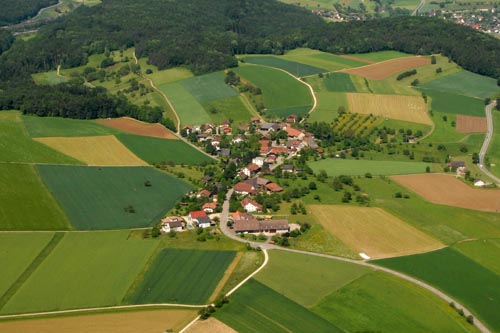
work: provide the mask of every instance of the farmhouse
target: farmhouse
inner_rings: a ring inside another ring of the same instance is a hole
[[[212,213],[216,210],[217,206],[217,203],[215,202],[208,202],[210,203],[206,203],[202,206],[202,210],[207,213]]]
[[[289,138],[294,138],[300,140],[301,140],[305,137],[305,133],[304,133],[301,131],[290,126],[287,126],[285,129]]]
[[[294,166],[290,164],[286,164],[281,167],[283,173],[293,173],[295,171]]]
[[[196,198],[201,198],[203,197],[208,198],[210,197],[212,193],[206,189],[204,189],[200,190],[196,195]]]
[[[194,211],[189,213],[188,218],[189,222],[194,223],[197,227],[202,228],[206,228],[210,227],[211,223],[211,222],[210,218],[206,215],[205,211]]]
[[[298,117],[294,114],[290,115],[286,118],[286,123],[290,123],[288,124],[295,123],[298,119]]]
[[[175,216],[170,216],[161,220],[161,231],[165,233],[170,233],[168,232],[174,231],[178,232],[183,230],[184,228],[184,221],[181,217]]]
[[[268,183],[270,184],[266,184],[266,186],[267,190],[274,193],[281,192],[283,191],[283,188],[277,184],[275,183]]]
[[[270,132],[275,131],[279,131],[280,129],[280,125],[276,123],[264,123],[260,125],[260,130]]]
[[[246,197],[240,202],[243,208],[248,212],[254,212],[258,211],[258,212],[262,211],[262,205],[261,205],[255,201],[247,197]]]
[[[245,213],[238,211],[234,213],[233,213],[231,217],[234,220],[232,221],[243,220],[248,220],[253,219],[253,216],[251,214]]]
[[[455,170],[460,167],[465,167],[465,162],[463,161],[453,161],[449,163],[448,164],[447,166],[453,170]]]
[[[250,177],[256,174],[260,169],[260,168],[257,164],[253,163],[250,163],[250,164],[243,168],[242,171],[243,173],[249,177]]]
[[[289,231],[289,224],[288,220],[258,220],[253,218],[248,220],[235,220],[233,226],[235,233],[263,233],[261,232],[270,233],[285,233]]]
[[[234,191],[239,194],[245,195],[252,194],[252,195],[256,194],[256,190],[255,187],[247,183],[242,182],[238,182],[234,187]]]
[[[264,164],[264,159],[265,161],[264,157],[256,157],[252,159],[252,163],[255,164],[261,168]]]

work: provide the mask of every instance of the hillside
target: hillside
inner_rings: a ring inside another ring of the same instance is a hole
[[[57,0],[25,0],[21,1],[15,0],[4,0],[1,2],[2,10],[0,14],[0,26],[9,25],[9,24],[18,23],[24,20],[31,18],[36,15],[40,9],[59,3]]]

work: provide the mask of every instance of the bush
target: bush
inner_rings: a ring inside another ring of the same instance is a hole
[[[466,321],[470,324],[474,324],[474,319],[472,315],[470,315],[466,317]]]
[[[412,70],[406,71],[402,73],[397,76],[397,80],[399,81],[407,77],[417,74],[416,68]]]

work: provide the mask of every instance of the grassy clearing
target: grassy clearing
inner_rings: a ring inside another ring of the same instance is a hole
[[[282,295],[308,308],[314,305],[321,299],[336,290],[341,288],[347,284],[372,271],[370,268],[330,259],[295,253],[275,250],[269,252],[270,260],[269,264],[254,278],[258,281],[273,289]],[[286,283],[282,280],[286,275]]]
[[[380,51],[378,52],[367,53],[359,54],[352,54],[352,56],[362,59],[378,62],[385,61],[393,59],[412,56],[412,55],[399,52],[395,51]]]
[[[215,317],[222,321],[241,333],[260,332],[274,332],[278,333],[295,332],[343,332],[339,328],[298,304],[283,296],[255,280],[251,279],[230,298],[230,303],[215,313]]]
[[[241,66],[235,70],[242,78],[252,83],[262,89],[262,94],[264,105],[268,110],[268,114],[272,115],[285,116],[294,113],[302,117],[312,106],[312,98],[308,88],[289,75],[279,70],[255,65],[248,65],[246,66]]]
[[[201,103],[203,103],[214,100],[237,96],[238,93],[232,88],[224,82],[224,72],[215,72],[182,80],[180,83],[183,87]]]
[[[243,58],[245,62],[260,65],[278,68],[286,71],[292,74],[297,77],[308,76],[326,72],[328,71],[325,69],[316,67],[288,60],[283,59],[283,57],[265,56],[248,56]]]
[[[497,332],[500,328],[500,318],[498,315],[498,309],[500,306],[500,276],[496,274],[458,252],[450,248],[446,248],[441,250],[429,253],[397,258],[381,260],[373,262],[376,264],[394,269],[416,277],[431,284],[442,290],[446,293],[456,298],[471,310],[489,326]]]
[[[181,140],[170,140],[126,134],[121,134],[117,136],[122,143],[141,159],[151,164],[172,161],[177,164],[190,164],[188,165],[200,164],[203,162],[211,162],[214,160],[200,152]]]
[[[500,253],[500,239],[485,239],[481,240],[475,240],[458,243],[453,248],[457,250],[463,254],[470,258],[479,263],[488,269],[500,275],[500,263],[498,260]]]
[[[0,164],[0,182],[2,190],[0,192],[0,230],[68,230],[70,226],[68,218],[42,182],[33,165],[5,164]]]
[[[148,164],[129,151],[113,134],[108,136],[84,137],[56,137],[36,138],[35,140],[65,154],[92,166],[145,166]]]
[[[324,83],[327,89],[328,90],[334,92],[356,92],[356,88],[352,82],[349,74],[343,73],[332,73],[325,77]]]
[[[453,114],[459,114],[482,117],[485,117],[485,106],[483,100],[466,96],[445,92],[429,89],[425,89],[424,91],[431,99],[430,105],[433,112]]]
[[[183,125],[200,125],[211,121],[211,119],[203,107],[197,100],[184,86],[179,83],[172,83],[159,86],[158,88],[167,96],[174,107]]]
[[[422,86],[422,88],[463,95],[483,99],[487,97],[493,97],[500,91],[500,87],[497,86],[495,79],[466,71],[462,71],[455,74],[444,77],[444,78],[433,81]]]
[[[435,143],[450,143],[463,142],[461,141],[467,138],[467,134],[457,132],[456,127],[451,126],[454,121],[456,125],[456,114],[443,113],[439,112],[440,113],[434,113],[431,117],[435,125],[434,130],[431,135],[423,140],[423,142],[428,143],[428,142]]]
[[[204,103],[203,106],[208,112],[212,120],[216,124],[221,124],[225,120],[231,119],[235,124],[239,124],[248,123],[253,115],[244,101],[242,96],[234,96]]]
[[[235,256],[235,251],[210,251],[188,250],[164,249],[157,257],[151,268],[147,272],[142,283],[136,291],[132,299],[132,303],[173,303],[196,304],[204,304],[208,299],[224,274],[225,271]]]
[[[347,110],[349,110],[349,107],[345,93],[326,92],[321,92],[315,93],[318,101],[316,109],[311,113],[308,120],[312,122],[317,121],[324,121],[330,124],[338,115],[338,111],[339,107],[343,107]]]
[[[363,276],[341,289],[334,292],[320,302],[312,310],[333,323],[348,332],[365,332],[369,331],[392,332],[412,332],[416,333],[425,332],[476,332],[475,326],[470,325],[443,301],[429,292],[411,283],[382,272],[375,272]]]
[[[69,137],[92,136],[112,135],[120,133],[120,131],[115,129],[104,126],[90,120],[83,120],[64,118],[52,117],[23,116],[22,119],[30,136],[33,137]]]
[[[54,233],[0,233],[0,263],[1,267],[9,267],[5,269],[0,276],[0,298],[19,277],[37,256],[40,252],[47,244],[51,239]]]
[[[49,256],[42,263],[1,311],[1,313],[20,313],[115,305],[119,304],[128,288],[149,258],[157,244],[156,242],[127,240],[128,230],[117,232],[85,233],[68,233]]]
[[[318,172],[321,170],[325,170],[329,176],[347,175],[351,175],[355,176],[370,173],[373,175],[392,175],[403,174],[426,173],[426,166],[431,166],[432,169],[439,170],[438,165],[421,162],[407,162],[387,161],[365,160],[360,160],[338,159],[329,158],[309,163],[314,172]]]
[[[1,162],[41,163],[74,164],[80,164],[82,163],[68,156],[62,154],[40,143],[34,141],[29,138],[26,130],[23,124],[21,114],[16,111],[2,111],[0,114],[0,151],[2,151],[0,158]]]
[[[49,72],[44,72],[40,73],[32,74],[32,77],[36,84],[41,85],[55,85],[61,83],[69,81],[64,77],[57,75],[57,71],[47,71]]]
[[[82,230],[94,230],[119,229],[145,227],[152,225],[165,213],[174,206],[175,202],[192,187],[178,179],[148,167],[123,167],[119,168],[107,167],[72,167],[39,165],[37,168],[46,184],[69,216],[74,228]],[[144,185],[148,181],[151,186]]]

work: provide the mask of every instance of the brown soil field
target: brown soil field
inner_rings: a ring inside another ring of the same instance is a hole
[[[313,205],[308,207],[316,218],[324,227],[329,232],[338,238],[345,244],[357,253],[364,253],[373,259],[391,257],[426,252],[442,248],[444,245],[437,240],[390,214],[380,208],[327,205]]]
[[[128,133],[137,135],[153,137],[167,139],[178,139],[176,136],[162,125],[157,123],[153,124],[142,122],[133,118],[123,117],[124,118],[102,119],[97,120],[97,122],[103,125],[123,131]]]
[[[358,75],[369,79],[376,80],[382,80],[400,72],[411,69],[430,64],[431,63],[430,59],[418,56],[408,57],[398,58],[377,63],[366,66],[354,68],[343,70],[345,72],[352,74]]]
[[[223,323],[212,317],[208,318],[210,319],[204,320],[199,320],[192,325],[185,333],[239,333],[227,325]]]
[[[357,56],[347,55],[340,55],[340,57],[347,59],[353,60],[366,63],[369,64],[373,64],[377,62],[371,60],[355,57]]]
[[[482,117],[478,117],[461,115],[456,115],[456,128],[457,132],[462,133],[468,133],[487,132],[487,122],[486,118]]]
[[[91,166],[147,166],[148,164],[139,158],[126,147],[113,135],[107,136],[79,137],[56,137],[36,138],[35,140],[76,159]]]
[[[391,176],[392,179],[413,191],[428,201],[433,203],[470,209],[484,211],[496,212],[498,208],[500,200],[500,190],[475,189],[470,187],[453,176],[445,174],[422,174],[420,175],[411,175]]]
[[[0,322],[0,333],[14,332],[25,333],[31,332],[42,333],[86,333],[90,332],[97,333],[135,333],[139,332],[152,333],[161,333],[173,328],[174,332],[178,332],[197,316],[197,311],[191,310],[149,310],[145,311],[111,313],[103,314],[81,315],[56,318],[20,320]]]
[[[229,265],[224,274],[224,275],[213,292],[209,299],[210,302],[216,301],[215,300],[220,293],[226,283],[236,267],[240,260],[243,254],[242,252],[238,252],[235,257],[231,264]]]
[[[364,114],[371,114],[382,117],[430,125],[434,124],[428,114],[427,110],[427,106],[424,101],[420,96],[383,95],[363,93],[347,93],[346,95],[350,111],[353,113]]]

